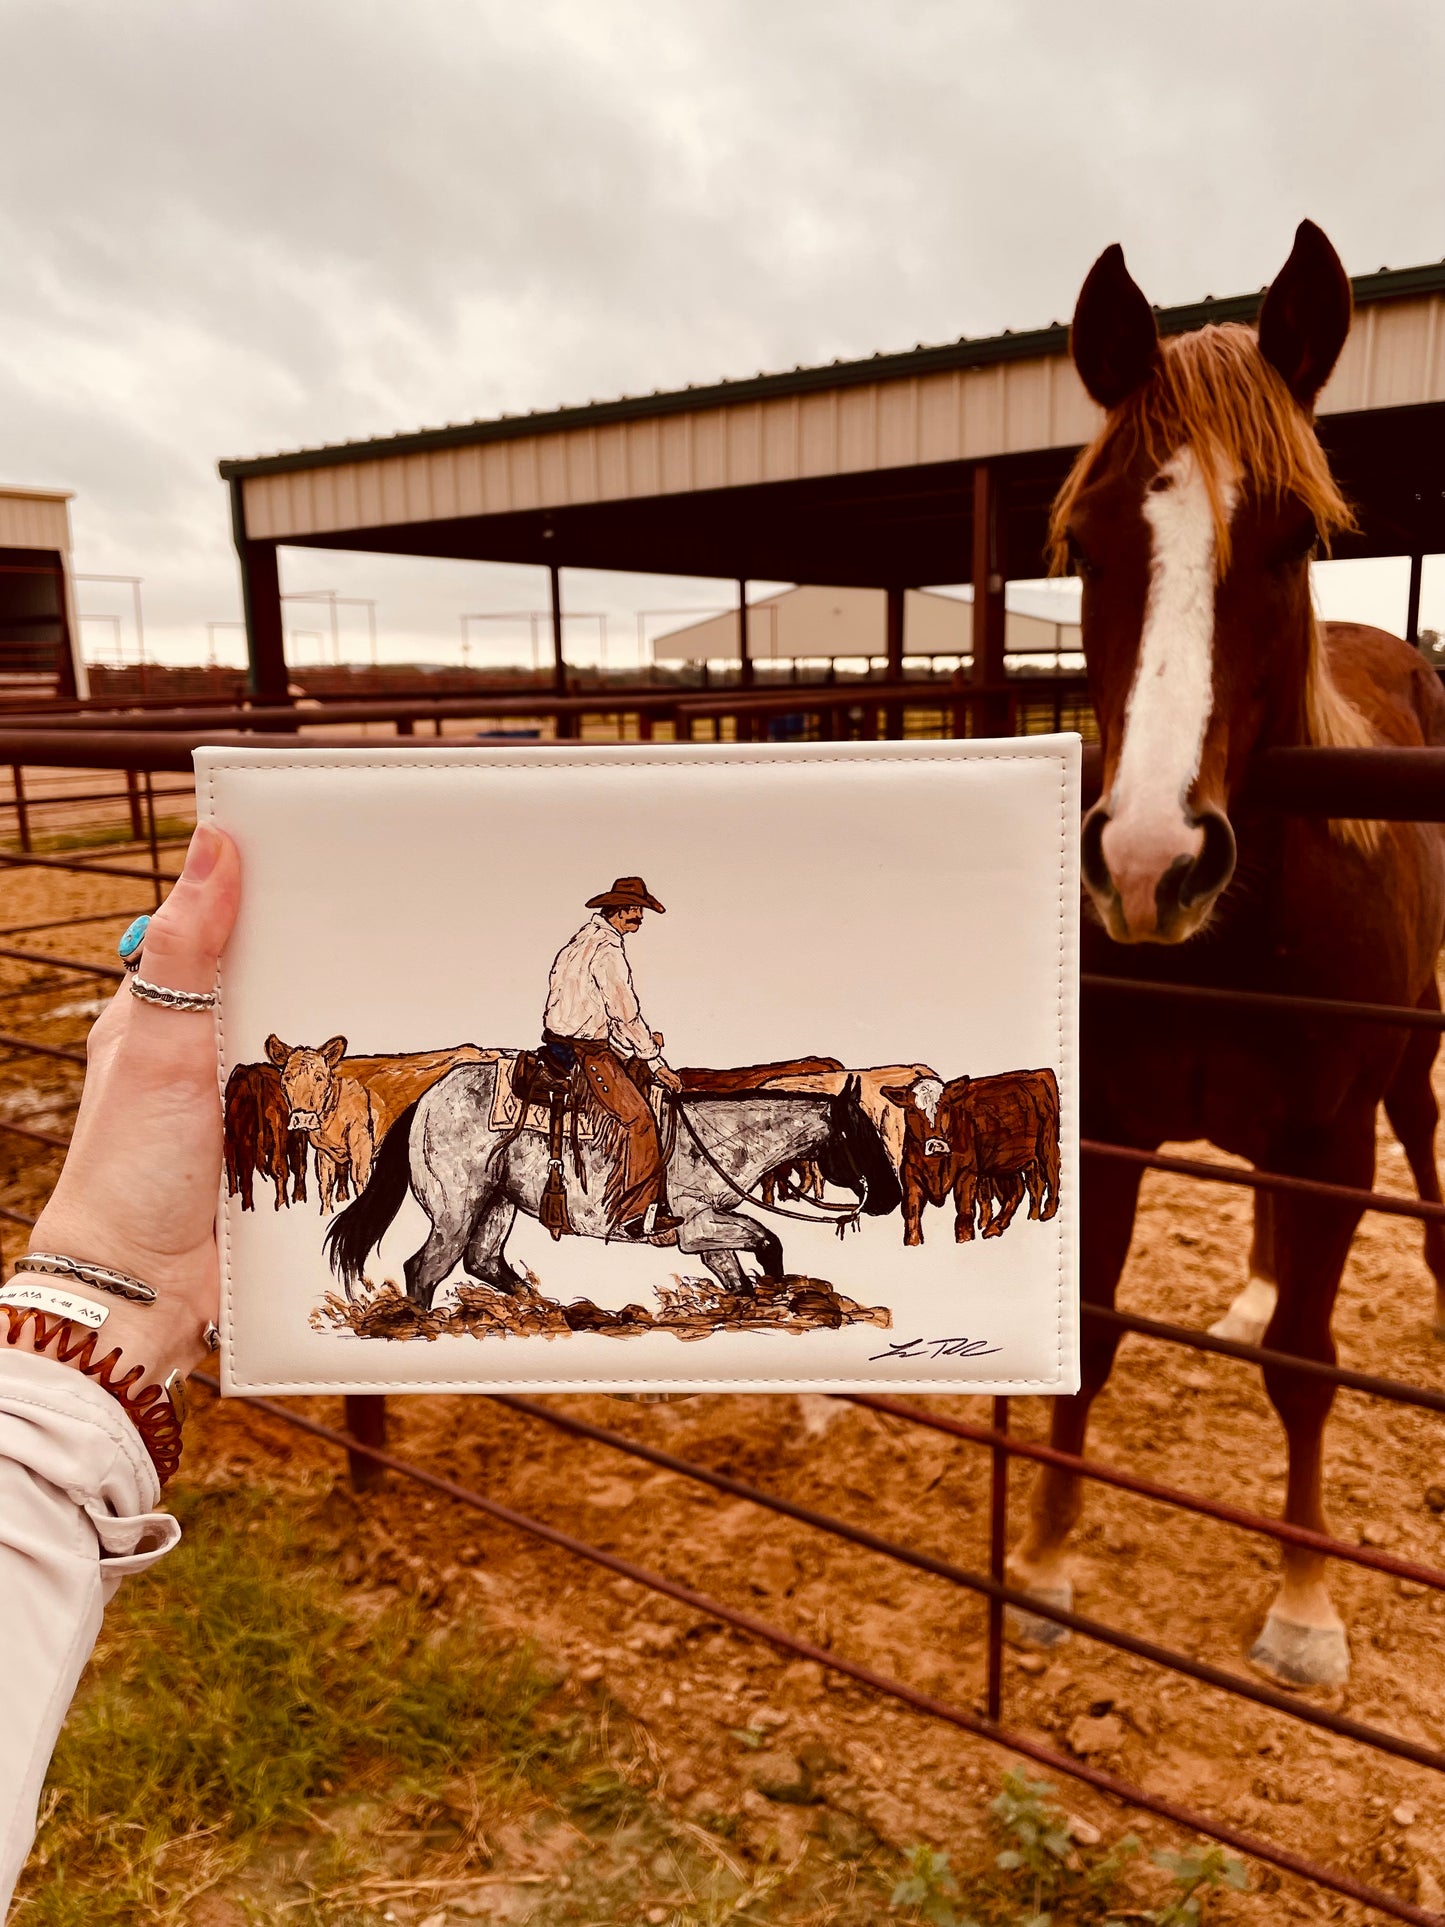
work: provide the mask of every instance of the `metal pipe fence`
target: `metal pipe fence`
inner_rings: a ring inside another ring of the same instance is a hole
[[[1445,1570],[1374,1545],[1360,1545],[1018,1436],[1010,1429],[1009,1400],[994,1400],[992,1425],[980,1425],[871,1393],[846,1401],[897,1423],[926,1428],[987,1456],[988,1552],[985,1570],[961,1565],[534,1400],[505,1396],[494,1401],[528,1423],[560,1430],[585,1447],[618,1451],[928,1576],[979,1599],[986,1615],[981,1710],[949,1704],[478,1493],[385,1450],[385,1400],[362,1395],[346,1399],[348,1430],[329,1428],[271,1399],[245,1402],[346,1452],[359,1488],[390,1470],[580,1559],[590,1561],[789,1654],[809,1659],[929,1718],[954,1726],[1390,1917],[1426,1927],[1445,1927],[1445,1917],[1343,1871],[1066,1756],[1005,1724],[1006,1613],[1021,1612],[1299,1724],[1432,1771],[1445,1771],[1443,1751],[1092,1617],[1048,1603],[1007,1584],[1004,1563],[1009,1534],[1009,1468],[1014,1460],[1064,1470],[1137,1499],[1442,1593]],[[1253,808],[1445,822],[1445,751],[1288,751],[1261,755],[1248,792]],[[0,763],[21,769],[184,770],[194,744],[219,737],[178,721],[168,729],[73,728],[68,716],[60,727],[41,731],[0,726]],[[1445,1391],[1279,1352],[1135,1313],[1085,1304],[1085,1323],[1201,1352],[1312,1376],[1353,1394],[1445,1416]],[[1436,1011],[1203,988],[1183,982],[1091,975],[1083,980],[1086,999],[1130,997],[1196,1002],[1256,1016],[1440,1030],[1445,1018]],[[1194,1180],[1342,1199],[1389,1215],[1439,1222],[1445,1208],[1408,1198],[1092,1141],[1083,1147],[1086,1160],[1124,1160]],[[821,727],[857,703],[858,691],[803,688],[712,697],[703,703],[667,699],[669,719],[681,734],[722,721],[743,741],[776,717],[812,706]],[[144,795],[146,867],[77,855],[0,852],[0,863],[132,881],[159,892],[174,876],[160,867],[155,787]],[[525,700],[527,713],[576,728],[584,715],[638,716],[638,698]],[[0,947],[0,959],[114,982],[121,969],[24,944]],[[84,1049],[0,1029],[0,1070],[32,1054],[71,1067],[84,1066]],[[67,1136],[44,1117],[0,1120],[0,1130],[46,1158],[64,1149]],[[3,938],[100,921],[88,912],[0,931]],[[872,728],[882,735],[897,725],[887,711],[891,690],[868,690]],[[33,832],[37,786],[27,780],[22,789]],[[1098,786],[1098,757],[1086,755],[1085,789]],[[4,1204],[0,1220],[26,1227],[29,1215]],[[392,704],[389,719],[402,727],[406,705]],[[317,738],[267,735],[278,746]]]

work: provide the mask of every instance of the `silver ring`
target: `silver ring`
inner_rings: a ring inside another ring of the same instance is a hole
[[[212,1352],[219,1351],[221,1344],[221,1335],[219,1329],[213,1321],[208,1321],[202,1335],[208,1350]]]
[[[165,1008],[180,1011],[201,1011],[213,1009],[218,1002],[218,993],[214,991],[198,992],[184,992],[151,983],[135,974],[129,981],[129,989],[134,996],[143,1001]]]

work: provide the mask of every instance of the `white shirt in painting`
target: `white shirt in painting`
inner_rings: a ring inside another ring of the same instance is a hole
[[[619,1055],[653,1062],[661,1055],[650,1028],[641,1015],[621,933],[600,913],[595,913],[558,954],[552,966],[543,1026],[556,1036],[610,1044]]]

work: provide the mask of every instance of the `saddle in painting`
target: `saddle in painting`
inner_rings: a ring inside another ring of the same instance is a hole
[[[238,841],[246,879],[241,914],[221,967],[219,1036],[226,1144],[222,1221],[224,1380],[227,1391],[946,1391],[1066,1393],[1077,1389],[1077,737],[989,741],[557,748],[202,749],[196,753],[198,810]]]

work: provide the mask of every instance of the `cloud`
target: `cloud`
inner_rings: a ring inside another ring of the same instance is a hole
[[[205,618],[236,613],[236,586],[217,458],[572,402],[1061,319],[1098,248],[1120,238],[1150,296],[1166,302],[1260,285],[1276,270],[1302,213],[1322,221],[1355,272],[1439,254],[1434,202],[1416,184],[1445,178],[1445,123],[1433,94],[1445,23],[1433,0],[1293,0],[1182,10],[1132,0],[772,1],[580,0],[232,0],[10,0],[0,81],[0,153],[8,189],[0,224],[0,408],[10,477],[75,486],[80,565],[144,573],[156,627],[202,635]]]

